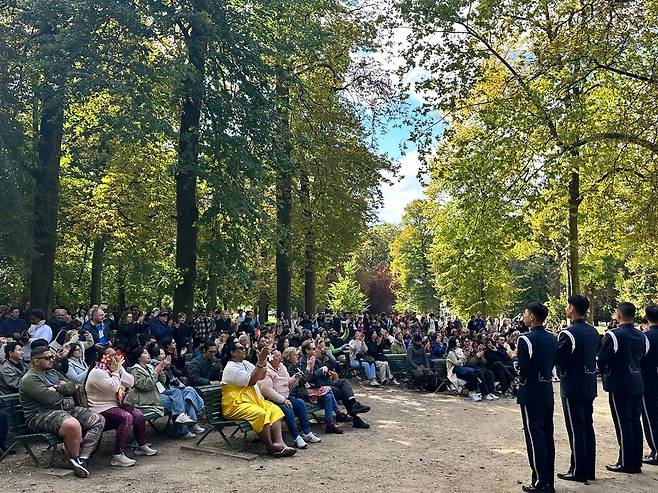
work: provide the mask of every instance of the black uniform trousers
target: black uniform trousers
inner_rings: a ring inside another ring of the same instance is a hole
[[[642,399],[642,417],[645,436],[650,449],[650,454],[654,459],[658,458],[658,395],[644,395]]]
[[[555,454],[553,417],[554,404],[548,406],[520,405],[529,462],[532,472],[532,484],[536,486],[554,486]]]
[[[591,480],[595,480],[595,468],[596,448],[595,435],[593,425],[593,404],[594,398],[588,399],[584,399],[562,398],[562,403],[566,427],[569,438],[571,452],[569,473],[573,474],[577,478]]]
[[[643,438],[641,420],[642,396],[633,396],[621,395],[610,392],[609,397],[610,406],[618,442],[620,450],[619,451],[618,464],[624,467],[637,470],[641,469],[642,463]]]

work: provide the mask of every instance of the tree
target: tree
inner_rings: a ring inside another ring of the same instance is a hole
[[[430,311],[438,311],[439,305],[439,300],[434,284],[434,276],[432,270],[430,258],[430,250],[435,234],[431,222],[431,216],[428,210],[427,203],[421,200],[415,200],[406,206],[401,225],[401,232],[393,241],[391,245],[391,271],[400,287],[397,293],[397,305],[400,310],[412,309],[425,312]]]
[[[404,0],[397,3],[403,18],[412,28],[410,48],[407,54],[410,69],[427,69],[428,75],[417,83],[417,88],[425,93],[427,104],[418,110],[421,116],[438,110],[452,125],[477,114],[484,126],[487,139],[502,146],[522,147],[525,151],[518,167],[509,169],[519,181],[525,181],[541,195],[560,196],[559,216],[565,226],[569,292],[580,292],[582,288],[583,222],[582,207],[590,192],[598,186],[611,186],[619,169],[637,170],[637,162],[644,162],[657,152],[650,115],[655,107],[655,80],[647,63],[655,58],[656,44],[655,18],[647,13],[653,10],[652,2],[592,2],[585,7],[577,2],[559,2],[549,5],[544,1],[481,2],[477,4],[464,0],[447,6],[422,0]],[[420,118],[416,136],[430,152],[432,134],[427,126],[436,123]],[[644,156],[643,160],[607,159],[629,149]],[[541,199],[527,204],[535,215],[544,204]],[[636,30],[633,26],[639,17],[651,19]],[[465,146],[461,152],[469,152],[474,148]]]
[[[376,313],[389,312],[396,301],[395,290],[398,288],[390,270],[390,264],[383,262],[374,266],[368,273],[365,291],[370,309]]]
[[[357,313],[363,312],[367,307],[367,299],[354,277],[357,271],[357,261],[353,258],[346,262],[343,266],[344,273],[339,273],[337,281],[330,286],[328,294],[328,303],[331,309],[335,311],[341,311]]]

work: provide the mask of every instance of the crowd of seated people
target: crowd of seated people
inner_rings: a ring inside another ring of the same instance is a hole
[[[0,319],[0,393],[20,395],[28,430],[56,433],[63,439],[74,473],[85,478],[89,473],[87,461],[103,431],[116,430],[111,466],[129,467],[136,461],[125,454],[129,434],[135,435],[137,457],[158,454],[146,442],[145,416],[171,415],[177,436],[191,438],[205,431],[199,422],[206,405],[195,388],[214,384],[222,387],[221,408],[225,418],[248,420],[272,457],[286,457],[322,440],[312,430],[306,404],[321,406],[324,412],[324,432],[342,435],[345,423],[357,429],[370,428],[362,416],[371,409],[357,400],[351,382],[344,377],[350,367],[370,386],[399,385],[388,360],[394,355],[402,355],[410,370],[407,380],[416,390],[431,391],[438,387],[436,360],[445,360],[449,378],[456,388],[467,387],[470,399],[497,399],[496,391],[509,396],[516,373],[514,363],[518,327],[506,321],[479,322],[476,316],[467,328],[461,322],[434,316],[358,314],[347,313],[303,314],[296,320],[261,325],[251,311],[241,312],[234,321],[228,311],[209,312],[201,308],[189,321],[185,313],[173,314],[159,307],[145,313],[134,307],[122,314],[113,314],[105,303],[79,309],[71,316],[65,307],[56,306],[49,321],[43,310],[8,307]],[[0,411],[0,447],[4,448],[8,422]],[[86,389],[86,407],[76,403],[76,386]],[[288,430],[293,447],[286,445],[283,431]]]

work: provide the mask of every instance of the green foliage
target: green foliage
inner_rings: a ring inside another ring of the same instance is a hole
[[[448,4],[415,0],[401,0],[395,5],[411,31],[406,69],[423,75],[405,80],[424,96],[413,136],[430,165],[434,202],[448,208],[443,214],[456,224],[444,224],[444,231],[460,238],[461,243],[441,249],[436,259],[439,292],[452,304],[456,295],[462,310],[474,306],[477,276],[455,283],[453,296],[442,291],[442,270],[453,265],[453,275],[475,273],[480,263],[498,284],[495,306],[502,307],[519,296],[513,292],[515,288],[543,299],[550,293],[552,299],[576,288],[574,279],[593,300],[596,315],[606,312],[615,293],[615,273],[628,280],[636,268],[624,270],[623,265],[646,265],[655,271],[655,256],[648,255],[646,239],[655,234],[657,221],[655,200],[658,147],[653,137],[658,83],[650,67],[656,56],[657,39],[655,1],[617,2],[594,1],[584,10],[579,2],[563,1],[464,2],[460,0]],[[546,256],[554,265],[545,290],[534,290],[531,264],[527,264],[528,273],[510,283],[509,261],[526,262],[533,254]],[[449,126],[436,147],[434,114],[439,114]],[[650,298],[657,282],[650,275],[641,290]],[[620,281],[616,283],[620,296],[633,296]],[[580,184],[574,195],[568,194],[576,176]],[[491,247],[478,231],[485,227]],[[446,243],[445,235],[438,234],[439,243]],[[647,20],[635,28],[638,18]],[[449,255],[461,248],[466,253]],[[515,244],[504,239],[515,236]]]
[[[367,309],[367,298],[355,278],[358,266],[355,258],[350,258],[343,266],[344,273],[338,273],[338,280],[332,283],[328,290],[328,304],[331,309],[335,311],[341,311],[359,313]]]
[[[401,225],[401,231],[391,243],[390,252],[392,260],[391,265],[391,271],[400,287],[397,293],[396,308],[402,312],[411,309],[421,312],[438,311],[439,301],[435,287],[430,257],[430,251],[435,234],[431,221],[431,211],[427,203],[417,199],[406,206]]]

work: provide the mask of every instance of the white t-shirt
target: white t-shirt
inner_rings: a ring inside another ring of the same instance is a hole
[[[255,368],[253,364],[246,360],[244,360],[240,363],[230,361],[227,363],[223,371],[221,384],[228,384],[243,387],[247,386],[251,377],[251,374]]]

